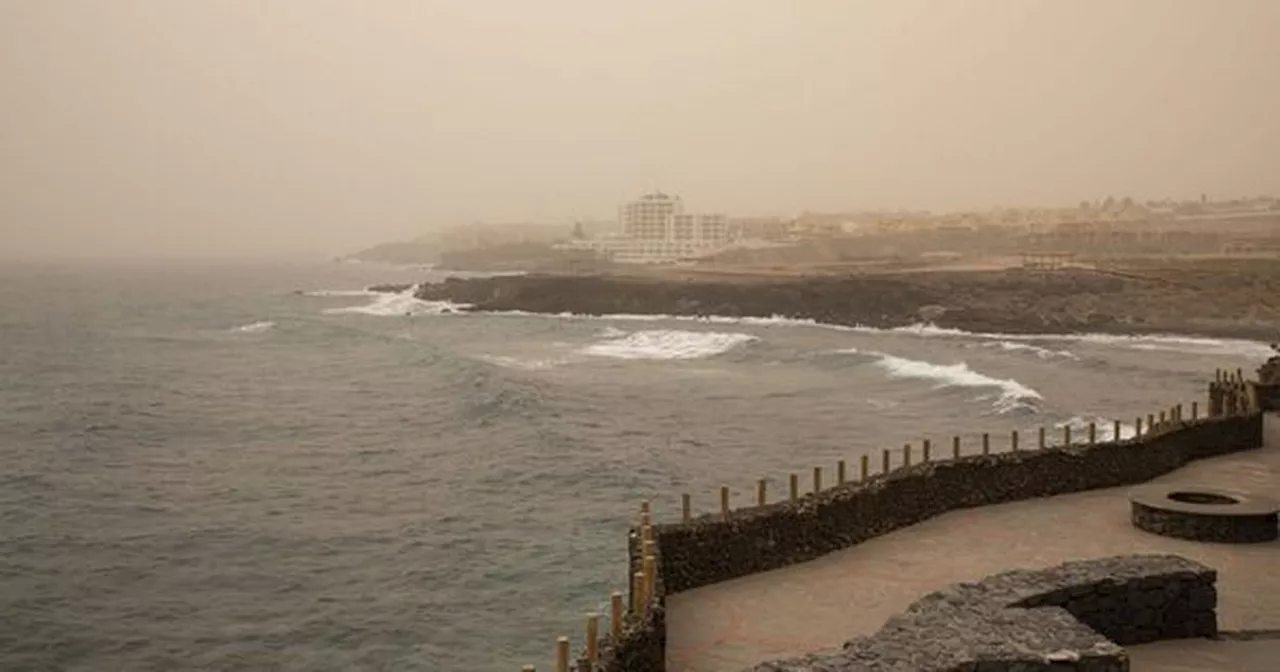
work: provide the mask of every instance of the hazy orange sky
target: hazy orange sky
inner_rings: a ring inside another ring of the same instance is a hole
[[[690,208],[751,215],[862,208],[986,208],[998,204],[1056,204],[1098,197],[1233,196],[1280,192],[1280,1],[1276,0],[504,0],[0,0],[0,255],[330,255],[460,222],[613,217],[618,202],[655,186],[682,194]]]

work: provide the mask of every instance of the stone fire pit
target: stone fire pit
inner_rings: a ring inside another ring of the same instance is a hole
[[[1254,543],[1272,541],[1280,536],[1277,513],[1280,509],[1280,504],[1266,497],[1219,489],[1184,485],[1151,484],[1138,487],[1130,491],[1132,523],[1137,528],[1160,535],[1196,541],[1227,543]]]

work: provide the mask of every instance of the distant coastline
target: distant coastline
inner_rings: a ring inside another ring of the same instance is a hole
[[[1065,269],[1045,274],[1021,269],[829,275],[822,276],[681,274],[673,271],[583,275],[541,274],[455,278],[416,286],[418,299],[463,304],[471,311],[598,315],[627,314],[738,318],[783,317],[833,325],[889,329],[924,324],[976,333],[1043,334],[1095,333],[1121,335],[1168,334],[1267,341],[1280,338],[1280,312],[1270,305],[1274,287],[1280,287],[1280,262],[1266,261],[1253,264],[1234,262],[1230,270],[1212,267],[1213,262],[1186,263],[1177,268],[1136,266],[1122,270]],[[406,292],[413,286],[400,284],[372,287],[374,291]]]

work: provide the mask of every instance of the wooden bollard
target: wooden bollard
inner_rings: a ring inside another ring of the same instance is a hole
[[[860,456],[860,481],[865,482],[869,477],[869,456],[865,454]]]
[[[1148,429],[1148,434],[1156,430],[1155,419],[1155,414],[1148,414],[1147,419],[1146,425]]]
[[[846,464],[845,460],[839,460],[837,464],[837,485],[843,485],[846,481]]]
[[[720,496],[721,512],[724,518],[728,518],[730,514],[729,499],[729,490],[728,486],[721,486],[720,491]]]
[[[1088,441],[1089,445],[1095,445],[1097,436],[1096,423],[1090,422],[1088,429]]]
[[[1012,430],[1010,436],[1010,441],[1011,451],[1015,452],[1019,450],[1019,434],[1017,430]]]
[[[757,483],[757,502],[758,506],[764,506],[767,502],[767,479],[759,479]]]
[[[623,597],[621,591],[615,591],[611,593],[610,604],[610,632],[612,641],[618,641],[621,635],[624,612],[623,607]]]
[[[557,638],[556,645],[556,672],[569,672],[569,641],[567,637],[562,636]]]
[[[1166,413],[1165,411],[1160,411],[1158,417],[1158,425],[1156,425],[1162,429],[1165,428],[1167,422]]]
[[[821,467],[813,467],[813,492],[816,494],[822,491],[822,471]]]
[[[588,662],[593,663],[597,660],[598,654],[598,623],[600,614],[593,612],[587,614],[585,652]]]
[[[982,454],[986,455],[990,454],[990,438],[989,433],[982,433]]]
[[[631,606],[631,611],[633,615],[637,615],[641,614],[644,605],[643,601],[645,581],[645,576],[643,571],[636,571],[632,577]]]
[[[891,454],[888,449],[884,449],[882,455],[882,459],[883,473],[888,474],[891,469]]]
[[[1069,424],[1063,426],[1063,446],[1068,448],[1071,444],[1071,428]]]
[[[682,521],[686,523],[690,522],[692,516],[691,507],[691,495],[685,492],[682,496]]]
[[[929,462],[931,458],[931,445],[930,440],[926,439],[922,441],[922,462]]]
[[[1039,428],[1038,439],[1038,448],[1043,450],[1046,446],[1046,430],[1043,426]]]
[[[651,603],[654,592],[656,582],[655,567],[655,557],[650,554],[646,554],[643,559],[644,589],[642,603],[647,607]]]
[[[1198,419],[1198,402],[1194,401],[1191,404],[1191,420],[1194,421]]]
[[[911,466],[911,444],[904,444],[903,453],[903,464],[905,468]]]
[[[1180,423],[1183,421],[1183,404],[1180,403],[1175,405],[1174,409],[1175,413],[1175,420]]]
[[[953,459],[960,459],[961,455],[961,438],[958,436],[954,436],[952,445]]]
[[[792,472],[789,476],[789,488],[790,500],[793,502],[797,501],[799,496],[798,485],[798,475]]]
[[[1120,420],[1115,420],[1113,424],[1113,431],[1112,442],[1117,442],[1121,440],[1121,434],[1122,424]]]
[[[1138,416],[1135,420],[1135,436],[1140,438],[1143,434],[1143,430],[1142,417]]]

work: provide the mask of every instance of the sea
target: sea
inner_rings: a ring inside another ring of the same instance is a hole
[[[1216,368],[1253,370],[1270,354],[1263,343],[1182,336],[1018,335],[962,333],[923,325],[895,330],[840,328],[780,318],[746,320],[468,313],[450,305],[364,291],[374,283],[438,281],[439,271],[351,263],[112,261],[0,265],[0,670],[155,671],[200,670],[518,670],[523,663],[549,670],[557,635],[581,644],[586,612],[606,612],[611,591],[626,589],[625,535],[643,500],[651,500],[658,520],[678,520],[682,492],[700,513],[718,508],[718,488],[728,485],[735,505],[748,505],[759,477],[780,497],[792,472],[807,489],[815,466],[832,482],[839,459],[856,466],[859,456],[929,439],[944,454],[956,435],[970,454],[988,432],[994,451],[1006,450],[1014,429],[1029,448],[1040,426],[1056,441],[1065,425],[1082,434],[1091,421],[1106,439],[1118,418],[1128,434],[1139,416],[1201,399]]]

